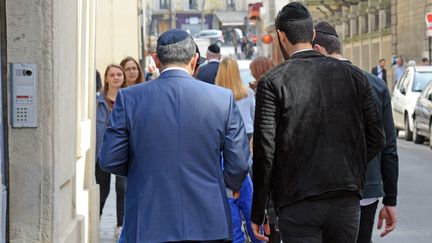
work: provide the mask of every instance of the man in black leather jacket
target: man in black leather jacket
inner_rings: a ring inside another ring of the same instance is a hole
[[[381,79],[371,74],[363,71],[371,86],[382,117],[386,138],[386,145],[382,152],[372,159],[368,164],[366,179],[365,185],[363,189],[363,198],[360,202],[361,207],[361,211],[359,231],[357,243],[370,243],[371,239],[376,211],[378,203],[378,198],[384,197],[382,202],[384,206],[380,211],[378,218],[378,228],[381,228],[383,220],[385,220],[386,226],[381,236],[384,236],[391,232],[396,226],[397,220],[396,208],[397,194],[398,170],[398,160],[395,129],[392,113],[391,102],[391,98],[385,82]],[[314,49],[323,54],[341,60],[350,62],[341,55],[341,45],[336,30],[329,23],[321,21],[315,24],[316,36],[313,42]]]
[[[361,70],[345,62],[324,56],[313,50],[311,45],[314,35],[313,22],[308,10],[301,3],[295,2],[287,5],[280,11],[275,21],[279,42],[284,55],[290,58],[267,73],[259,82],[256,98],[256,112],[254,134],[254,159],[253,170],[254,194],[251,220],[257,238],[267,240],[259,231],[259,227],[264,221],[264,213],[269,193],[271,192],[275,206],[278,211],[280,233],[283,241],[292,243],[305,242],[354,243],[356,239],[359,219],[359,202],[365,178],[367,162],[383,149],[385,137],[379,112],[370,87]]]

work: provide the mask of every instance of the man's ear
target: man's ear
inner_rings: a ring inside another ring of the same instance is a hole
[[[152,53],[151,55],[153,59],[155,62],[157,68],[159,69],[161,68],[161,64],[159,59],[156,53]]]
[[[287,40],[285,32],[278,30],[277,31],[279,35],[280,39],[281,42],[285,42]]]
[[[192,57],[190,65],[192,71],[194,71],[196,67],[196,65],[198,61],[199,57],[198,53],[194,53],[196,54]]]

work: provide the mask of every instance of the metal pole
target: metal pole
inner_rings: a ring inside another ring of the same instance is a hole
[[[431,39],[432,37],[427,38],[429,39],[429,65],[431,65],[432,59],[431,61],[432,54],[431,43]]]

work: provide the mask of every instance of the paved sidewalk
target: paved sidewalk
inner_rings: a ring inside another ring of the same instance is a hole
[[[100,221],[100,243],[115,243],[114,236],[114,232],[116,224],[116,204],[115,181],[115,176],[111,175],[111,186],[110,193],[106,202],[104,208],[103,214]]]

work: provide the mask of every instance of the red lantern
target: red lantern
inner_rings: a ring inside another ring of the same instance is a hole
[[[262,41],[263,43],[268,44],[272,43],[273,39],[272,35],[268,34],[264,34],[263,36],[262,34]]]

